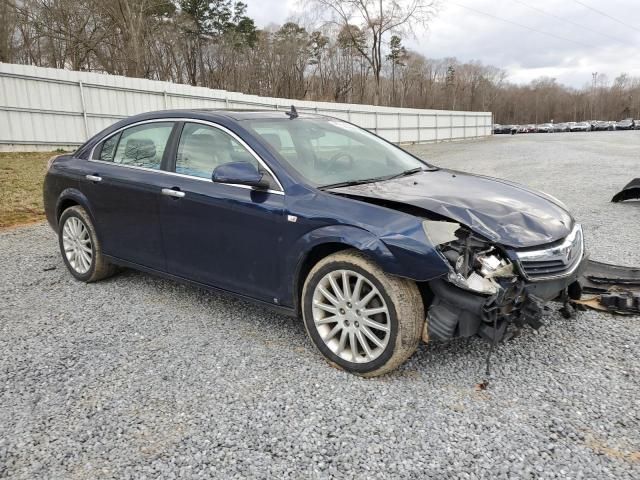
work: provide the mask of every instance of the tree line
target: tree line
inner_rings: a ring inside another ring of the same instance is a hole
[[[0,62],[17,63],[147,78],[273,97],[419,108],[494,112],[495,121],[501,123],[534,123],[601,119],[640,118],[640,79],[621,74],[612,81],[601,75],[581,89],[567,87],[550,78],[540,78],[524,86],[510,83],[503,69],[476,61],[461,62],[454,58],[430,59],[405,47],[404,43],[416,25],[427,23],[437,12],[436,0],[307,0],[305,6],[319,13],[317,25],[311,26],[291,21],[279,26],[259,28],[247,14],[247,3],[234,0],[0,0]]]

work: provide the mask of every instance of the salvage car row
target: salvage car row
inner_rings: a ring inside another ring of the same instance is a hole
[[[493,124],[493,134],[537,133],[576,132],[626,130],[640,129],[640,120],[636,120],[629,118],[618,121],[601,121],[597,120],[577,122],[547,123],[538,124],[516,125],[509,125]]]

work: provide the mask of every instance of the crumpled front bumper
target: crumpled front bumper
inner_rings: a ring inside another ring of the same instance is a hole
[[[503,338],[510,323],[520,327],[527,325],[537,328],[541,325],[542,310],[541,305],[548,301],[557,299],[580,298],[580,287],[577,281],[588,263],[588,255],[585,254],[578,268],[569,275],[554,279],[539,281],[528,281],[519,277],[514,281],[507,282],[497,295],[484,295],[470,292],[439,278],[428,283],[433,297],[428,309],[423,335],[423,341],[438,340],[447,340],[457,337],[469,337],[478,335],[490,341],[499,340]]]

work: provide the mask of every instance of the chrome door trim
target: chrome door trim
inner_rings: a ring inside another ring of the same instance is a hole
[[[270,189],[264,190],[251,186],[226,183],[219,183],[229,186],[280,195],[285,195],[284,190],[281,183],[278,178],[266,163],[245,141],[236,134],[225,127],[210,121],[198,119],[186,118],[160,118],[136,122],[122,127],[104,137],[93,146],[89,154],[88,161],[99,163],[160,173],[194,179],[211,183],[216,183],[211,180],[200,177],[171,172],[165,170],[134,166],[93,159],[95,149],[105,141],[126,129],[149,123],[181,122],[190,123],[198,123],[216,128],[228,134],[242,145],[275,180],[280,190],[274,190]]]

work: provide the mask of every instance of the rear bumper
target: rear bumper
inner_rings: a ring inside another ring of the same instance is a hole
[[[51,191],[50,178],[48,174],[45,177],[43,184],[43,203],[46,217],[47,221],[53,230],[57,232],[56,204],[55,194]]]

